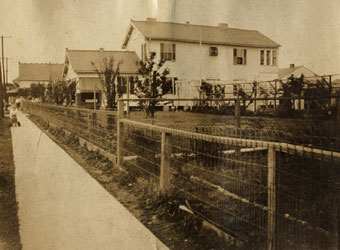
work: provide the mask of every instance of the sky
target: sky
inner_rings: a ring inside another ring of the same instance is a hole
[[[148,17],[153,17],[160,21],[168,21],[184,23],[188,21],[193,24],[210,25],[216,26],[220,23],[228,23],[229,27],[254,30],[259,31],[281,45],[280,49],[279,68],[287,67],[292,63],[305,66],[319,74],[340,74],[340,0],[223,0],[76,0],[0,0],[0,34],[9,37],[4,39],[5,57],[9,57],[9,81],[18,76],[18,62],[33,63],[63,63],[65,54],[65,48],[74,49],[120,49],[131,19],[144,20]]]

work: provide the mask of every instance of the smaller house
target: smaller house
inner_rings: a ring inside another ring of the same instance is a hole
[[[19,85],[20,88],[29,88],[33,84],[47,84],[51,82],[56,82],[61,80],[61,76],[63,64],[46,63],[23,63],[19,62],[19,76],[13,80],[14,83]]]
[[[76,95],[75,102],[76,106],[93,107],[95,101],[97,107],[101,106],[105,106],[106,101],[101,81],[96,70],[101,71],[104,66],[104,60],[109,60],[113,58],[115,68],[118,63],[120,63],[119,70],[119,75],[118,79],[123,87],[123,97],[134,93],[133,82],[138,73],[138,67],[136,63],[140,60],[135,52],[127,51],[111,51],[102,49],[96,50],[72,50],[66,49],[65,60],[63,68],[62,79],[68,82],[76,81]],[[127,89],[131,90],[127,94]]]
[[[332,82],[332,90],[333,94],[338,93],[340,93],[340,79],[334,79]]]
[[[301,75],[305,75],[303,76],[310,79],[313,79],[315,76],[315,80],[318,76],[318,75],[306,67],[302,65],[298,66],[295,66],[295,64],[290,64],[290,67],[286,68],[280,68],[279,71],[279,79],[281,80],[285,80],[292,76],[297,77],[301,77]]]
[[[19,94],[18,87],[16,84],[12,84],[8,83],[6,85],[6,96],[7,100],[5,100],[9,103],[14,103],[14,101],[18,98]]]

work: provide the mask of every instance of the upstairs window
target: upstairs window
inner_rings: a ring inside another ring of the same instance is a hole
[[[130,94],[134,94],[135,92],[135,78],[132,76],[129,77],[130,89]]]
[[[276,66],[277,64],[277,52],[278,51],[274,50],[272,52],[272,65]]]
[[[175,61],[176,59],[176,44],[172,44],[162,43],[160,45],[161,59],[167,61]]]
[[[267,55],[266,53],[267,56],[266,57],[266,65],[271,65],[271,51],[269,50],[266,51]]]
[[[119,76],[117,79],[118,83],[118,87],[117,85],[118,91],[122,94],[128,93],[127,92],[127,78],[124,76]]]
[[[260,65],[270,65],[277,66],[277,51],[275,50],[260,50]]]
[[[132,76],[120,76],[117,78],[118,84],[117,88],[118,88],[121,94],[127,94],[128,85],[129,83],[130,90],[130,94],[134,94],[135,92],[135,88],[136,78]]]
[[[210,47],[209,50],[209,56],[218,56],[218,48],[216,47]]]
[[[246,65],[247,63],[247,50],[245,49],[236,49],[235,47],[234,51],[234,55],[233,59],[234,65]]]
[[[266,51],[262,50],[260,52],[260,65],[264,65],[265,59],[265,52]]]
[[[145,43],[141,45],[141,58],[143,62],[145,61],[147,56],[146,47],[146,43]]]

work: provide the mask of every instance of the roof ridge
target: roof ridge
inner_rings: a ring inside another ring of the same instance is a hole
[[[126,52],[135,53],[135,51],[121,50],[102,50],[102,51],[98,49],[99,50],[91,50],[75,49],[69,49],[66,51],[72,51],[87,52]]]
[[[279,68],[279,70],[290,69],[296,69],[302,67],[306,67],[303,65],[299,65],[297,66],[291,67]]]
[[[198,26],[210,28],[214,28],[227,29],[239,30],[246,31],[255,32],[259,32],[258,30],[254,30],[239,28],[230,27],[226,28],[220,28],[219,26],[203,25],[198,24],[194,24],[188,23],[190,24],[184,23],[169,22],[155,21],[157,23],[174,24],[178,25],[182,25],[186,26],[189,25],[194,26]],[[133,20],[133,19],[130,21],[135,22],[139,22],[152,23],[145,20]]]
[[[63,65],[63,63],[27,63],[19,62],[19,64],[29,64],[42,65],[42,64],[47,65]]]

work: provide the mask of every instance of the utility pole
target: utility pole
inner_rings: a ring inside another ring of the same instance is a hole
[[[2,81],[3,77],[2,79],[1,60],[0,63],[0,119],[3,119],[4,117],[3,99],[4,95],[4,89]]]
[[[8,102],[8,97],[6,91],[6,85],[9,83],[8,78],[8,60],[12,60],[12,58],[5,57],[4,60],[5,58],[5,71],[3,72],[3,76],[4,82],[3,80],[5,91],[4,90],[4,95],[3,99],[7,102]],[[2,57],[0,58],[1,60],[2,58]]]
[[[5,73],[5,63],[4,59],[5,61],[4,54],[4,43],[3,38],[4,38],[2,34],[1,39],[2,55],[2,72],[3,82],[5,89],[4,87],[4,91],[6,91],[6,85],[5,87],[6,82]]]
[[[2,57],[1,60],[0,71],[2,71],[1,74],[0,79],[1,77],[1,91],[0,100],[1,98],[0,105],[0,109],[1,109],[0,113],[1,117],[4,117],[4,101],[7,95],[6,94],[6,75],[5,68],[4,45],[4,38],[11,38],[9,37],[4,37],[2,34],[1,36]]]
[[[6,73],[5,82],[8,83],[8,58],[6,58]]]

